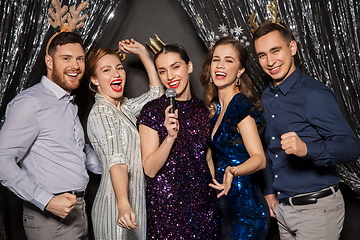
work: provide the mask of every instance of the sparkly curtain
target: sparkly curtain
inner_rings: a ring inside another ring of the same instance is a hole
[[[360,53],[359,37],[360,33],[360,6],[356,0],[278,0],[281,19],[292,29],[298,44],[299,66],[307,70],[309,74],[318,79],[334,90],[339,98],[340,106],[345,117],[359,138],[360,135]],[[34,70],[45,45],[53,30],[46,20],[48,16],[47,10],[50,5],[51,0],[0,0],[0,117],[4,114],[7,102],[19,92],[29,85],[29,77]],[[248,20],[249,14],[256,13],[256,20],[260,23],[269,18],[271,13],[266,6],[272,1],[254,0],[178,0],[190,17],[196,29],[199,36],[209,48],[221,35],[232,35],[247,46],[250,53],[250,58],[256,59],[251,41],[251,33]],[[122,0],[91,0],[88,8],[83,11],[90,16],[85,22],[85,26],[77,31],[83,36],[87,52],[100,37],[108,22],[112,19]],[[360,162],[353,162],[339,166],[342,180],[356,192],[360,195]],[[259,92],[263,91],[268,84],[269,78],[262,73],[261,69],[255,61],[250,60],[247,66],[248,73],[253,80]],[[61,4],[78,5],[80,0],[64,0]]]
[[[359,42],[360,32],[360,6],[356,0],[326,0],[322,1],[308,0],[278,0],[281,20],[290,27],[298,44],[298,54],[297,65],[332,89],[338,95],[341,111],[358,137],[360,137],[360,114],[359,110],[360,102],[360,46]],[[256,57],[251,41],[252,35],[248,19],[250,14],[255,13],[258,24],[270,19],[271,13],[266,7],[273,1],[267,0],[178,0],[190,17],[199,35],[209,49],[218,38],[224,35],[231,35],[247,46],[250,54],[250,60],[247,66],[248,73],[261,93],[268,84],[269,78],[263,74],[257,62],[253,61]],[[358,194],[360,194],[360,162],[356,161],[338,166],[342,180]]]
[[[46,45],[47,41],[53,33],[53,29],[47,21],[47,16],[49,18],[48,9],[52,0],[2,0],[0,2],[0,67],[0,115],[3,116],[6,107],[7,101],[28,86],[29,82],[29,77],[34,69],[38,60]],[[109,21],[113,18],[115,11],[121,2],[121,0],[91,0],[88,8],[82,12],[87,13],[89,17],[84,21],[85,25],[77,31],[82,37],[86,47],[86,52],[99,39]],[[77,6],[83,1],[80,0],[72,0],[68,1],[62,1],[62,5]]]

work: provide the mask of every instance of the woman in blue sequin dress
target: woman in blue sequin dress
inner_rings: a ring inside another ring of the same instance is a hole
[[[155,63],[160,79],[166,88],[172,88],[176,90],[176,113],[169,113],[169,103],[167,98],[163,95],[160,99],[154,100],[145,105],[138,119],[144,171],[147,176],[147,187],[148,239],[164,240],[179,239],[219,239],[216,209],[216,191],[209,187],[212,177],[208,164],[213,167],[212,161],[208,163],[206,157],[210,136],[210,127],[209,112],[202,101],[192,96],[190,89],[189,75],[193,68],[192,64],[183,48],[177,45],[166,45],[155,57]]]
[[[211,112],[212,123],[211,140],[211,149],[215,164],[215,181],[211,186],[219,191],[218,198],[218,204],[221,216],[221,239],[253,239],[258,240],[265,239],[269,216],[266,202],[254,180],[253,173],[264,168],[266,164],[265,157],[259,134],[264,128],[264,120],[259,110],[252,102],[257,103],[257,99],[251,81],[245,72],[245,66],[247,58],[247,51],[239,42],[230,37],[223,37],[218,40],[207,56],[204,63],[201,77],[201,81],[206,91],[205,103]]]

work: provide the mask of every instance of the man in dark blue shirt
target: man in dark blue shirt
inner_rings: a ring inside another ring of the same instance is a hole
[[[294,63],[294,57],[297,51],[297,45],[289,28],[283,25],[265,21],[256,31],[253,36],[254,45],[261,66],[264,72],[271,76],[272,81],[267,89],[263,93],[264,116],[267,122],[265,134],[267,165],[264,171],[266,184],[264,193],[270,209],[271,216],[277,218],[281,239],[338,239],[343,226],[344,216],[344,202],[338,184],[340,179],[336,168],[337,164],[353,161],[360,156],[360,143],[343,117],[339,109],[336,95],[322,83],[307,75],[301,73]]]

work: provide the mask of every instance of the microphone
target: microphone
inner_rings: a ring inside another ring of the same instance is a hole
[[[170,113],[174,113],[176,108],[175,99],[176,94],[176,90],[172,89],[173,88],[168,88],[165,93],[166,96],[169,100],[169,105],[172,105],[172,107],[169,111]]]

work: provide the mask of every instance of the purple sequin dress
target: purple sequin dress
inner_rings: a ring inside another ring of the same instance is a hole
[[[208,112],[202,100],[193,98],[188,101],[177,101],[176,106],[178,110],[178,116],[180,127],[178,136],[164,165],[159,171],[154,178],[147,177],[147,213],[148,239],[164,240],[179,239],[218,239],[218,233],[219,225],[217,221],[216,206],[216,192],[207,185],[211,182],[211,175],[206,160],[206,153],[209,142],[210,126],[210,122],[208,118]],[[164,95],[159,99],[154,100],[145,105],[137,121],[151,128],[158,132],[160,144],[163,142],[167,135],[167,131],[164,125],[165,114],[165,110],[168,105],[168,101]]]

